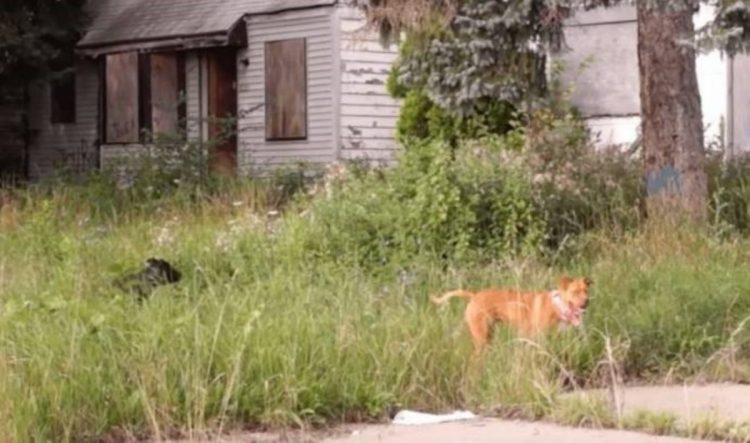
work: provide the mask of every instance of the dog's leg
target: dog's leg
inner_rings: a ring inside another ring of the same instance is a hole
[[[540,333],[542,329],[539,325],[534,323],[531,319],[527,319],[521,323],[518,328],[519,335],[524,338],[530,339],[536,336]]]
[[[482,350],[489,341],[491,317],[478,305],[474,303],[469,303],[465,311],[465,320],[472,337],[474,345],[474,351],[476,355],[480,355]]]

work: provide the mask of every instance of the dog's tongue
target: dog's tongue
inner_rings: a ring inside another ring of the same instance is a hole
[[[577,327],[581,325],[581,318],[582,310],[579,309],[575,307],[570,307],[570,309],[567,316],[567,320],[572,326]]]

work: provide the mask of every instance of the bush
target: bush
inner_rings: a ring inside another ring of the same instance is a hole
[[[75,201],[70,203],[92,210],[92,215],[108,218],[129,214],[147,214],[162,207],[165,203],[189,205],[218,198],[225,199],[232,195],[239,199],[247,197],[240,195],[253,188],[253,204],[278,209],[288,204],[305,191],[320,175],[320,169],[301,162],[276,169],[270,174],[257,177],[238,171],[238,177],[224,175],[212,169],[211,162],[212,150],[235,132],[227,129],[213,140],[203,142],[187,139],[184,133],[166,134],[160,133],[152,137],[151,143],[131,152],[122,154],[108,160],[100,170],[95,170],[83,176],[62,173],[52,180],[33,187],[40,194],[54,194],[54,190],[61,187],[72,191],[65,197]],[[218,124],[231,126],[233,119],[219,119]]]
[[[476,103],[476,113],[470,117],[461,117],[442,108],[434,103],[421,88],[409,89],[404,95],[396,128],[396,137],[401,144],[408,147],[415,143],[433,138],[447,142],[452,148],[459,144],[460,140],[473,139],[491,135],[502,135],[511,130],[515,112],[513,107],[505,102],[490,100],[484,100]]]
[[[477,251],[495,256],[516,253],[535,243],[542,230],[532,212],[530,182],[523,172],[504,161],[502,142],[478,146],[474,149],[458,149],[454,160],[448,147],[442,141],[425,141],[402,152],[398,165],[388,170],[372,171],[358,178],[343,182],[329,199],[315,201],[309,211],[312,222],[323,232],[310,238],[316,244],[308,246],[314,253],[339,257],[348,256],[368,264],[383,264],[399,256],[403,258],[423,254],[433,257],[458,258]]]
[[[537,193],[537,205],[547,221],[547,245],[554,249],[581,233],[606,226],[615,226],[626,229],[636,227],[641,215],[640,208],[644,192],[639,161],[614,149],[597,151],[589,142],[589,133],[585,123],[571,109],[554,112],[549,109],[542,109],[531,114],[527,124],[518,128],[520,139],[524,140],[526,165],[533,173],[533,179]]]
[[[641,193],[638,163],[614,152],[598,153],[588,144],[585,126],[572,114],[557,119],[552,113],[535,113],[527,126],[520,126],[504,136],[486,136],[477,140],[463,141],[454,150],[445,140],[431,139],[414,144],[401,152],[397,165],[391,169],[362,175],[339,184],[331,198],[313,202],[308,214],[320,233],[310,237],[313,243],[308,248],[317,255],[348,256],[361,263],[383,265],[398,256],[404,258],[424,254],[449,260],[473,257],[498,258],[539,251],[553,253],[587,230],[616,225],[625,229],[636,226]]]
[[[210,171],[210,150],[219,140],[204,143],[199,141],[187,140],[184,133],[156,134],[152,143],[139,152],[113,159],[104,166],[104,174],[116,180],[115,185],[136,199],[151,200],[166,197],[178,190],[193,194],[199,194],[206,191],[213,185],[216,178]]]

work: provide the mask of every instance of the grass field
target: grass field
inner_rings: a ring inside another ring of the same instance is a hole
[[[321,235],[314,222],[315,212],[292,208],[283,214],[268,213],[255,187],[247,187],[200,202],[166,201],[143,210],[102,216],[94,205],[82,203],[75,188],[37,195],[18,193],[0,206],[0,436],[7,441],[78,441],[100,437],[116,429],[159,436],[175,430],[225,429],[241,425],[296,426],[381,419],[399,406],[429,410],[468,407],[478,411],[533,417],[554,415],[557,395],[565,386],[599,386],[609,384],[613,373],[626,380],[698,377],[750,381],[750,272],[750,242],[731,236],[721,237],[680,227],[652,225],[626,233],[592,231],[579,239],[579,252],[574,260],[550,262],[529,254],[491,260],[442,261],[427,252],[375,266],[362,264],[347,253],[311,254],[307,245]],[[548,288],[564,273],[589,275],[595,282],[585,327],[532,342],[516,340],[502,329],[478,374],[466,368],[471,349],[462,321],[460,300],[441,310],[428,302],[428,296],[446,289],[495,285]],[[169,259],[185,274],[181,284],[159,288],[144,305],[113,288],[111,281],[152,255]]]

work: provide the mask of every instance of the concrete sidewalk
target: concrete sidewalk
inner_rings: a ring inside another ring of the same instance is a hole
[[[645,410],[653,412],[664,412],[673,414],[685,423],[706,418],[715,418],[723,421],[742,422],[750,422],[750,385],[724,384],[708,384],[706,385],[684,385],[629,387],[624,390],[624,414]]]
[[[290,431],[279,434],[269,433],[254,433],[234,434],[212,441],[226,443],[308,443],[312,442],[333,443],[493,443],[498,442],[573,443],[596,443],[600,442],[629,443],[661,442],[666,443],[693,442],[698,440],[669,437],[660,437],[638,432],[571,428],[547,423],[534,423],[483,418],[473,420],[433,425],[413,426],[379,425],[347,425],[325,434]],[[687,385],[628,387],[622,391],[624,402],[624,415],[642,411],[671,413],[684,423],[709,418],[737,423],[750,422],[750,386],[729,384]],[[603,395],[600,390],[569,395]]]
[[[653,436],[641,433],[611,430],[577,429],[548,424],[486,419],[472,421],[420,426],[372,426],[343,437],[326,438],[322,442],[329,443],[416,443],[420,442],[431,443],[495,443],[500,442],[569,443],[641,443],[652,442],[671,443],[692,442],[692,440],[678,438]]]

